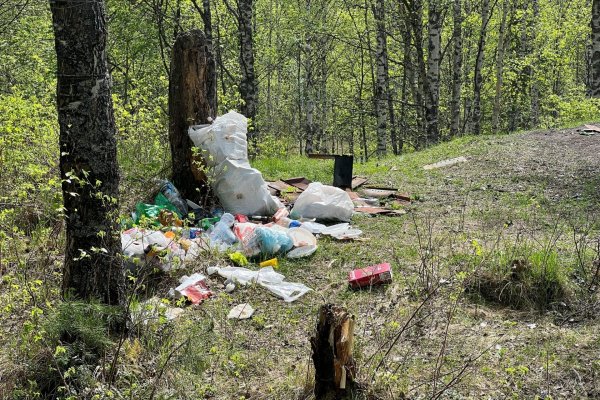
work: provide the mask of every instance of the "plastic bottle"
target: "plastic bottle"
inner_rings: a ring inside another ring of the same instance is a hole
[[[210,233],[210,240],[214,242],[218,242],[230,245],[236,242],[237,239],[231,228],[233,226],[234,218],[232,214],[226,213],[221,216],[220,221],[215,224],[213,229]]]
[[[188,213],[188,206],[186,202],[182,197],[175,186],[171,182],[167,180],[163,180],[159,189],[160,192],[177,208],[180,213],[180,217],[185,218]]]

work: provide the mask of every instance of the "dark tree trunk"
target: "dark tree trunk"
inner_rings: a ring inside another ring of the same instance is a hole
[[[66,221],[66,244],[63,283],[63,295],[74,295],[78,298],[87,299],[95,298],[107,304],[124,305],[124,290],[125,284],[120,255],[121,249],[117,223],[119,172],[117,160],[115,129],[106,52],[107,33],[105,4],[103,0],[88,0],[74,4],[70,1],[50,0],[57,58],[57,103],[60,132],[60,165]]]
[[[314,392],[316,400],[328,400],[348,397],[358,385],[355,381],[356,369],[353,353],[353,340],[354,318],[344,308],[331,304],[327,304],[320,307],[315,335],[311,339],[312,357],[315,368],[315,388]]]
[[[173,46],[171,64],[171,75],[169,85],[169,136],[172,158],[172,180],[184,198],[203,203],[208,189],[204,176],[197,163],[202,161],[195,158],[192,151],[193,145],[188,134],[189,125],[206,124],[216,116],[216,82],[215,65],[210,44],[201,30],[193,30],[179,35]]]
[[[453,4],[453,56],[452,79],[452,86],[450,120],[450,136],[454,137],[460,134],[460,106],[462,79],[461,81],[463,43],[462,30],[462,9],[461,0],[455,0]]]
[[[248,134],[251,143],[255,143],[258,136],[258,131],[256,118],[258,103],[258,86],[255,74],[254,60],[253,25],[252,27],[253,7],[253,0],[237,0],[238,8],[237,12],[238,22],[238,28],[240,47],[240,64],[242,77],[239,88],[240,95],[243,101],[241,108],[241,113],[251,120],[251,126],[249,127]]]

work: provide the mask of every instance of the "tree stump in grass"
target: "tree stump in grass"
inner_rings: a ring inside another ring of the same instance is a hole
[[[326,304],[320,307],[315,336],[311,337],[312,356],[315,369],[315,396],[317,400],[336,399],[343,398],[352,393],[356,387],[355,378],[356,368],[353,356],[353,344],[354,316],[350,314],[342,307],[331,304]]]
[[[173,44],[169,85],[169,135],[172,157],[172,181],[183,197],[203,204],[203,198],[208,192],[206,177],[199,166],[205,166],[204,160],[193,154],[192,149],[193,145],[187,131],[191,125],[209,124],[216,115],[216,79],[214,61],[211,45],[202,31],[196,29],[180,34]]]

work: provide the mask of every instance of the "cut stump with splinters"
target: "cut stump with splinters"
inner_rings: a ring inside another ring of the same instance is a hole
[[[358,386],[355,381],[356,367],[353,355],[353,335],[355,320],[354,316],[348,313],[345,308],[332,304],[326,304],[320,307],[315,336],[311,337],[312,357],[315,369],[315,387],[314,392],[316,400],[341,399],[351,394]]]

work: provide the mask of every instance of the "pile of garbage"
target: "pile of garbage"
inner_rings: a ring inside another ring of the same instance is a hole
[[[225,291],[232,292],[237,285],[258,284],[286,302],[295,301],[311,289],[300,283],[287,282],[284,276],[273,269],[278,263],[278,258],[296,258],[307,257],[318,251],[317,235],[328,235],[341,240],[356,239],[363,233],[350,225],[355,206],[347,191],[316,182],[308,184],[292,205],[285,206],[276,196],[272,195],[260,172],[250,167],[247,157],[246,118],[234,111],[217,118],[212,125],[190,127],[189,134],[193,142],[200,149],[210,168],[209,174],[210,182],[222,208],[214,208],[208,212],[190,200],[183,199],[176,187],[169,181],[161,181],[153,204],[138,203],[132,216],[133,224],[121,232],[122,251],[130,269],[134,270],[142,265],[150,265],[164,271],[175,270],[200,257],[203,252],[227,252],[234,266],[209,269],[208,274],[217,274],[225,279]],[[182,277],[179,286],[169,293],[175,298],[184,296],[196,305],[214,294],[201,273]],[[251,259],[261,267],[255,270],[248,268]]]

